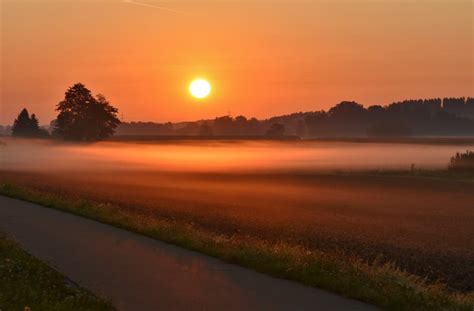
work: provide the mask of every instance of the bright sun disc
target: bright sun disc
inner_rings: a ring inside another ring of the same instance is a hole
[[[189,91],[193,97],[201,99],[207,97],[209,94],[211,90],[211,86],[209,82],[205,80],[201,79],[197,79],[193,81],[192,81],[189,87]]]

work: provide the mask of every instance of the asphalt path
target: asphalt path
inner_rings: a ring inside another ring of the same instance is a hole
[[[327,292],[289,281],[275,278],[194,252],[108,225],[74,215],[22,201],[0,196],[0,230],[12,237],[29,253],[46,262],[75,282],[97,294],[109,298],[118,310],[316,310],[376,310],[372,306]]]

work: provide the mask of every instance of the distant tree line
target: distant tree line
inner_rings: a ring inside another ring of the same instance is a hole
[[[122,123],[117,130],[117,135],[169,135],[184,136],[189,135],[212,136],[258,136],[279,137],[287,135],[294,135],[302,138],[335,137],[393,137],[416,136],[452,136],[474,135],[474,98],[435,98],[433,99],[407,100],[384,106],[374,105],[367,108],[353,101],[346,101],[339,104],[326,111],[301,112],[275,117],[265,120],[249,119],[243,116],[232,117],[228,116],[217,117],[213,120],[204,120],[192,122],[174,123],[132,122]]]
[[[150,122],[138,122],[122,123],[117,130],[117,135],[166,135],[185,136],[189,135],[212,136],[260,136],[265,134],[267,130],[261,122],[255,118],[249,119],[243,116],[239,116],[235,118],[228,116],[217,117],[213,120],[204,120],[192,122],[168,123],[163,124]]]
[[[190,122],[172,123],[137,122],[121,123],[117,116],[118,110],[109,104],[103,95],[92,96],[91,92],[82,84],[76,84],[66,91],[64,99],[57,106],[58,116],[51,124],[49,131],[52,136],[68,140],[83,141],[94,141],[108,138],[115,133],[119,135],[145,135],[200,136],[207,137],[220,136],[261,137],[265,136],[275,138],[287,136],[295,136],[303,138],[347,137],[456,136],[474,135],[474,98],[438,98],[400,101],[385,106],[375,105],[366,108],[357,102],[344,101],[326,111],[301,112],[260,120],[253,118],[224,116],[213,119]],[[15,121],[11,131],[13,136],[36,137],[43,137],[48,134],[39,127],[37,118],[24,109]],[[3,131],[11,130],[3,127]]]
[[[308,136],[403,136],[450,135],[474,135],[474,100],[470,98],[447,98],[443,100],[439,99],[409,100],[393,103],[387,106],[374,105],[366,108],[354,102],[343,102],[332,108],[327,112],[323,111],[315,112],[305,116],[305,123]]]

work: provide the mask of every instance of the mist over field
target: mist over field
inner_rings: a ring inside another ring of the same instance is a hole
[[[474,214],[472,208],[474,197],[472,183],[453,180],[423,179],[407,176],[385,176],[363,171],[379,169],[387,172],[393,169],[410,170],[412,163],[417,168],[446,170],[451,156],[474,147],[468,143],[445,144],[324,142],[320,141],[203,141],[105,142],[85,144],[73,144],[55,141],[3,139],[5,143],[1,147],[0,183],[10,183],[76,198],[115,204],[150,219],[161,217],[221,234],[232,236],[236,233],[275,242],[284,241],[313,249],[344,253],[371,262],[376,259],[396,263],[403,269],[434,281],[440,279],[452,288],[467,291],[471,290],[474,273],[472,266],[473,251],[472,244]]]
[[[324,142],[244,141],[169,141],[147,142],[104,142],[84,144],[73,144],[42,140],[26,140],[4,139],[5,143],[1,148],[1,169],[12,170],[43,170],[47,171],[62,170],[125,170],[142,169],[155,171],[204,172],[232,172],[307,171],[350,170],[373,169],[409,169],[413,163],[416,168],[443,169],[447,167],[450,157],[457,152],[462,152],[474,146],[467,144],[446,145],[442,144],[380,143]]]

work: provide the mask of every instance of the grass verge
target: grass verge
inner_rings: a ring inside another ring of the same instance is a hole
[[[0,233],[0,310],[25,310],[27,306],[32,310],[49,310],[53,311],[58,310],[114,310],[111,304],[98,298],[91,293],[79,287],[51,268],[39,260],[26,253],[13,241],[9,239],[2,233]]]
[[[329,290],[348,297],[368,302],[385,309],[392,310],[472,310],[474,306],[474,293],[452,293],[441,284],[430,284],[418,277],[407,273],[390,264],[367,263],[341,254],[313,251],[300,246],[283,243],[273,243],[253,237],[236,234],[229,236],[202,229],[190,223],[183,223],[173,220],[147,217],[108,203],[69,198],[52,192],[10,184],[0,184],[0,194],[72,213],[129,230],[230,262],[281,278],[294,280],[307,285]]]

